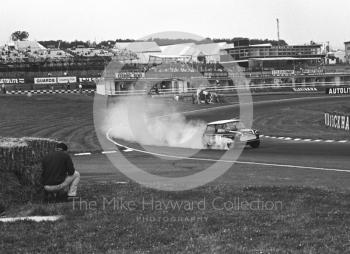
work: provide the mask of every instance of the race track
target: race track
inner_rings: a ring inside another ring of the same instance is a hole
[[[108,160],[102,159],[108,156],[118,161],[119,156],[125,157],[132,164],[150,173],[162,176],[170,176],[175,177],[189,175],[200,171],[217,162],[230,164],[230,169],[211,184],[234,184],[240,186],[263,185],[293,185],[342,189],[350,189],[348,184],[350,179],[349,160],[350,143],[337,143],[290,141],[276,139],[262,138],[261,148],[255,149],[246,147],[235,164],[233,160],[221,158],[225,152],[216,150],[205,150],[195,151],[191,149],[149,146],[144,146],[119,140],[115,140],[117,144],[131,148],[125,151],[125,147],[119,147],[118,152],[106,155],[94,155],[95,160],[99,161],[100,168],[105,169],[97,173],[101,174],[106,173],[109,180],[113,176],[121,181],[129,181],[129,179],[117,172]],[[208,121],[231,118],[235,116],[238,110],[237,106],[233,105],[207,110],[190,112],[185,114],[188,119],[200,119]],[[281,106],[295,107],[296,99],[256,103],[254,105],[254,117],[275,113]],[[97,172],[88,170],[89,166],[93,163],[92,159],[75,158],[84,176],[84,172],[91,177]],[[337,100],[341,101],[348,98],[313,98],[297,99],[297,104],[320,103],[324,100]],[[260,130],[264,133],[263,125],[255,120],[254,125],[258,125]],[[125,167],[129,166],[120,164],[115,167]],[[111,149],[115,146],[111,143]],[[103,180],[107,178],[99,177]],[[274,133],[265,133],[270,135]]]

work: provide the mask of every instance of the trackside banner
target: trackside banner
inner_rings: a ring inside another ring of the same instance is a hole
[[[350,95],[350,87],[330,87],[326,88],[326,94],[333,95]]]
[[[96,82],[101,78],[96,77],[79,77],[79,82]]]
[[[324,121],[326,126],[329,127],[336,129],[342,130],[349,131],[349,120],[350,116],[349,115],[345,115],[338,113],[330,113],[326,112],[325,114],[324,112]]]
[[[77,78],[76,77],[72,77],[73,76],[69,77],[57,77],[57,83],[75,83],[77,82]]]
[[[1,78],[0,80],[0,84],[24,84],[24,79],[22,78]]]
[[[272,70],[271,74],[273,75],[271,76],[292,76],[301,75],[306,76],[321,75],[325,75],[325,70],[321,69],[303,69],[299,70]]]
[[[34,78],[34,84],[53,84],[57,83],[57,81],[56,77],[44,77],[42,78]]]
[[[117,79],[127,80],[134,79],[138,79],[143,78],[145,77],[145,73],[143,72],[121,72],[119,73],[115,73],[116,80]]]

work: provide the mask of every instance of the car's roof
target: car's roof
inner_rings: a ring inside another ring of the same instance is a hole
[[[241,120],[234,118],[233,119],[221,120],[208,123],[207,125],[223,124],[231,122],[238,122]]]

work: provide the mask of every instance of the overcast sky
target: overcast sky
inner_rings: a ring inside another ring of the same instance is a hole
[[[286,40],[290,44],[303,44],[313,40],[317,42],[323,42],[330,41],[331,45],[337,48],[344,48],[343,41],[350,41],[350,0],[247,0],[104,0],[0,0],[0,42],[5,43],[13,31],[20,30],[27,30],[30,34],[30,39],[43,40],[55,39],[70,40],[101,40],[121,38],[128,38],[137,39],[150,34],[165,31],[180,31],[192,33],[205,37],[217,38],[250,37],[248,38],[277,39],[276,18],[280,19],[280,38]]]

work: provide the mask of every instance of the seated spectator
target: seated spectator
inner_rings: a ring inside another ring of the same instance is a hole
[[[67,152],[68,148],[66,144],[62,143],[57,143],[55,151],[45,156],[42,162],[42,183],[44,187],[46,201],[50,194],[56,194],[63,191],[68,199],[76,197],[78,184],[80,180],[80,174],[75,169],[71,158]]]

